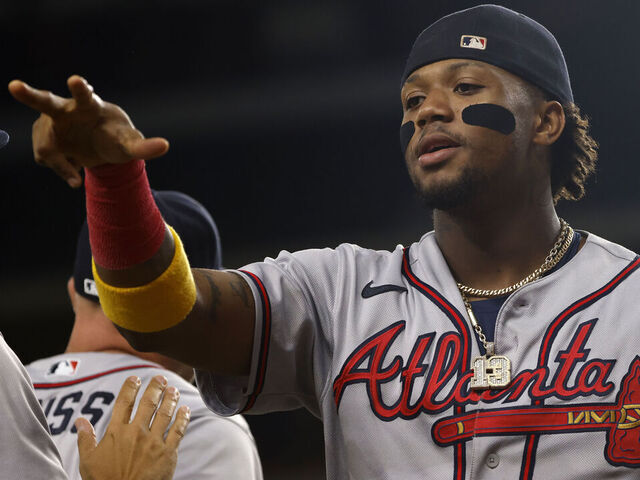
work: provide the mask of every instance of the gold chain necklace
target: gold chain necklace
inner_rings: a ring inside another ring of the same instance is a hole
[[[461,292],[471,296],[482,297],[494,297],[506,295],[537,279],[545,273],[550,270],[561,260],[568,249],[573,239],[574,231],[565,220],[560,219],[561,226],[561,230],[556,241],[544,261],[542,265],[533,272],[518,282],[508,287],[490,290],[479,289],[456,283]]]
[[[511,361],[505,356],[495,354],[495,346],[493,342],[488,342],[484,333],[474,314],[466,294],[481,297],[495,297],[508,294],[537,279],[557,265],[567,252],[574,238],[574,230],[561,218],[561,230],[557,239],[542,265],[529,275],[515,284],[501,289],[487,290],[472,288],[457,282],[466,310],[473,328],[486,351],[485,356],[475,357],[472,363],[474,375],[470,383],[470,388],[474,390],[482,390],[492,388],[506,388],[511,381]]]

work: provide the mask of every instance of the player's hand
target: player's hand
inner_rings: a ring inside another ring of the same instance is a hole
[[[84,78],[74,75],[69,78],[67,82],[72,98],[64,98],[47,91],[33,88],[18,79],[9,83],[9,91],[15,99],[41,113],[40,117],[33,123],[32,138],[35,162],[50,168],[71,186],[77,188],[83,183],[79,171],[82,166],[91,167],[109,163],[113,164],[124,163],[134,159],[150,159],[163,155],[169,148],[168,141],[162,138],[145,139],[135,127],[126,113],[118,106],[104,101],[94,93],[93,88]]]
[[[116,400],[111,420],[103,439],[97,444],[94,430],[90,422],[83,418],[78,418],[75,423],[78,433],[78,445],[80,460],[79,470],[83,480],[167,480],[172,478],[176,467],[178,445],[185,433],[190,413],[188,407],[184,406],[179,408],[174,422],[165,438],[165,433],[171,422],[176,406],[179,394],[175,387],[166,387],[166,378],[157,375],[152,380],[142,396],[134,420],[130,419],[140,384],[138,377],[129,377],[125,382]]]

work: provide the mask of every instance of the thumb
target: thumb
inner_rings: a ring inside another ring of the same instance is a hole
[[[131,158],[138,159],[144,159],[146,160],[158,157],[163,155],[169,150],[169,143],[166,139],[158,137],[146,139],[135,139],[127,143],[125,147]]]
[[[83,417],[79,417],[74,423],[77,430],[77,437],[78,449],[81,463],[97,446],[96,435],[93,427],[89,421]]]

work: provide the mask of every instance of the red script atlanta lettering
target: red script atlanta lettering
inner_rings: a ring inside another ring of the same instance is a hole
[[[474,372],[467,365],[461,366],[462,344],[460,335],[455,332],[446,332],[436,341],[436,334],[432,332],[418,337],[407,360],[398,355],[391,359],[386,358],[391,346],[405,328],[407,322],[399,321],[368,338],[348,357],[333,384],[334,399],[338,409],[347,387],[353,388],[358,384],[364,384],[372,410],[381,420],[390,421],[398,418],[411,419],[422,413],[431,414],[447,410],[455,405],[475,404],[479,402],[515,401],[527,391],[532,400],[540,400],[551,397],[566,399],[596,395],[604,396],[614,388],[614,383],[607,381],[616,360],[587,359],[591,350],[584,348],[598,319],[593,319],[580,324],[572,340],[555,358],[556,368],[552,379],[549,366],[520,371],[505,390],[473,391],[468,387]],[[399,398],[383,398],[383,386],[390,382],[399,382],[402,388]],[[421,392],[416,401],[412,403],[413,393],[416,388],[421,388]],[[431,364],[423,361],[434,348]],[[454,385],[447,391],[443,391],[447,385]]]

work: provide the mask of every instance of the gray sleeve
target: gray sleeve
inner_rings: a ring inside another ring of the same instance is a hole
[[[187,432],[179,447],[178,458],[174,480],[225,480],[233,478],[239,480],[262,480],[262,470],[254,439],[248,431],[233,420],[213,416],[210,411],[203,415],[193,417],[188,427]]]
[[[2,377],[0,388],[1,421],[0,436],[0,469],[3,478],[27,480],[62,480],[67,478],[62,466],[59,454],[50,436],[45,417],[32,389],[31,382],[26,371],[16,356],[0,335],[0,373]]]
[[[211,409],[222,415],[244,412],[259,413],[305,407],[315,415],[320,416],[319,399],[327,386],[333,343],[333,312],[340,280],[349,274],[345,269],[353,246],[343,245],[336,249],[310,250],[293,253],[283,252],[276,258],[248,265],[239,271],[252,290],[256,307],[256,326],[254,334],[254,347],[250,377],[242,379],[217,376],[210,372],[196,371],[196,379],[203,398]]]

